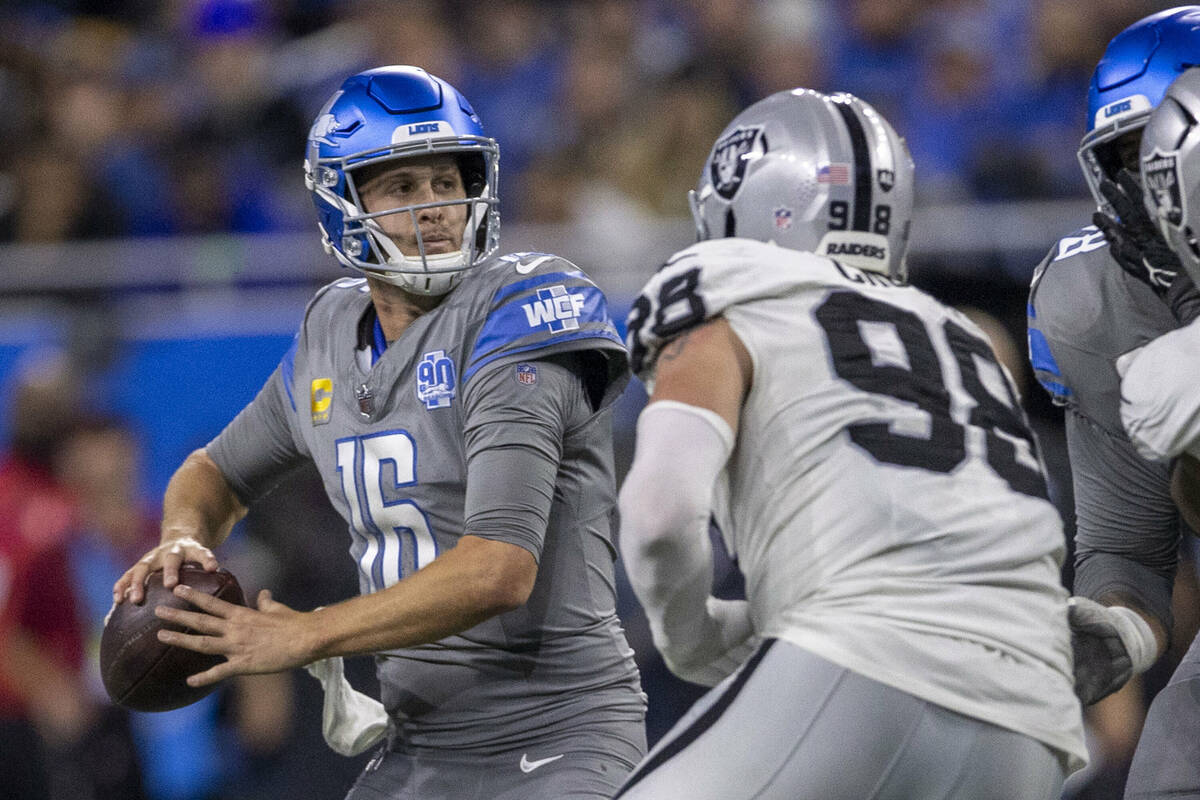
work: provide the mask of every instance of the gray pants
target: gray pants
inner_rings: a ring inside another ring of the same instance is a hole
[[[408,752],[384,746],[370,761],[345,799],[351,800],[608,800],[646,751],[645,734],[641,720],[624,723],[603,723],[578,732],[543,738],[527,747],[492,753],[473,751]]]
[[[998,800],[1051,800],[1059,797],[1066,772],[1059,754],[1032,738],[948,710],[845,669],[786,642],[771,639],[739,671],[704,696],[639,765],[616,797],[625,800]]]
[[[1194,800],[1200,797],[1200,745],[1196,742],[1200,731],[1200,637],[1196,637],[1166,686],[1156,695],[1147,715],[1126,783],[1125,798],[1131,800]]]

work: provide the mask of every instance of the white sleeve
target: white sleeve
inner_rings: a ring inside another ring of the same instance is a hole
[[[1118,358],[1117,367],[1121,375],[1121,418],[1128,434],[1141,455],[1148,459],[1163,460],[1175,457],[1185,451],[1200,458],[1200,321],[1160,336],[1141,348]]]
[[[735,437],[729,427],[715,412],[673,401],[652,402],[638,418],[635,460],[620,492],[620,549],[630,582],[647,615],[654,641],[670,670],[683,679],[712,686],[736,669],[758,644],[746,602],[717,600],[711,596],[713,565],[708,529],[714,486],[731,453]]]

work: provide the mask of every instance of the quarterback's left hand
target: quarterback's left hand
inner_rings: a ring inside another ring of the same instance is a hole
[[[188,684],[195,687],[209,685],[234,675],[276,672],[303,665],[312,659],[306,647],[306,615],[272,599],[269,591],[264,589],[258,595],[258,610],[233,604],[197,591],[184,584],[178,584],[173,592],[201,610],[193,612],[159,605],[154,612],[158,617],[186,627],[199,633],[187,633],[159,630],[159,641],[205,654],[224,655],[227,660],[205,671],[188,677]]]
[[[1099,189],[1115,211],[1119,219],[1114,219],[1101,211],[1093,213],[1093,222],[1103,233],[1110,246],[1112,256],[1126,273],[1150,287],[1168,307],[1182,326],[1200,315],[1200,294],[1175,253],[1167,243],[1145,208],[1142,189],[1137,178],[1125,168],[1118,172],[1116,182],[1105,178],[1101,179]]]

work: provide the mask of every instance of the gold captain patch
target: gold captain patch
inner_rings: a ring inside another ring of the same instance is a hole
[[[310,405],[313,425],[325,424],[329,422],[331,410],[333,385],[331,379],[325,378],[317,378],[311,382],[311,401]]]

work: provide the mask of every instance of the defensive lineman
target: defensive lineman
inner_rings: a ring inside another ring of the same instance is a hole
[[[796,89],[755,103],[732,121],[713,147],[692,202],[701,242],[675,255],[644,288],[630,312],[627,338],[635,371],[651,386],[651,400],[639,420],[634,464],[621,492],[621,550],[665,662],[682,677],[716,687],[656,746],[616,797],[692,800],[987,798],[1057,798],[1066,773],[1085,759],[1080,705],[1073,694],[1066,593],[1058,581],[1065,540],[1010,381],[976,325],[905,282],[904,257],[911,215],[913,166],[906,147],[887,122],[858,98]],[[718,601],[711,596],[710,512],[746,576],[748,601]]]
[[[331,501],[348,522],[363,596],[303,614],[261,595],[255,611],[175,589],[206,613],[158,611],[201,633],[165,637],[166,641],[229,659],[190,680],[201,685],[238,673],[277,671],[344,654],[376,653],[388,739],[351,791],[349,798],[607,798],[644,751],[644,702],[632,656],[616,616],[610,519],[615,501],[609,405],[627,381],[627,357],[600,290],[575,266],[552,255],[527,253],[498,257],[497,144],[486,137],[469,102],[450,85],[414,67],[386,67],[351,76],[323,108],[310,131],[305,171],[327,250],[366,277],[339,280],[316,293],[290,351],[259,394],[208,447],[192,454],[172,478],[164,500],[163,541],[114,585],[115,600],[141,601],[145,574],[160,565],[170,586],[183,559],[216,568],[213,549],[249,505],[300,461],[315,461]],[[361,719],[334,704],[333,735],[351,752],[372,741],[370,707]]]

